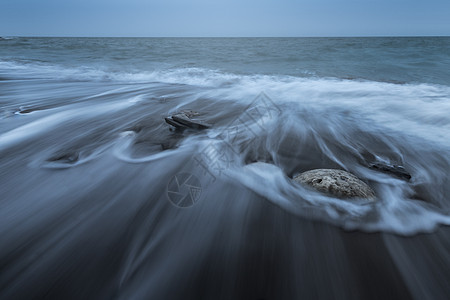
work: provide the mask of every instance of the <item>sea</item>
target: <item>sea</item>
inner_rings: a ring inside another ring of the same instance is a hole
[[[261,38],[110,38],[0,37],[0,299],[446,299],[450,293],[450,49],[450,37]],[[295,175],[314,169],[340,169],[352,173],[375,190],[376,202],[363,199],[339,199],[294,182]],[[209,128],[177,130],[164,119],[185,111]],[[398,176],[396,169],[409,176]]]

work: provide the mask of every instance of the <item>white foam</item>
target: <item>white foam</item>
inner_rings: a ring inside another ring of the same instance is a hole
[[[258,74],[250,75],[240,75],[199,68],[183,68],[131,73],[113,72],[86,67],[70,68],[40,64],[23,64],[0,61],[0,69],[38,78],[117,81],[123,83],[135,83],[140,87],[151,81],[169,85],[166,93],[177,95],[178,88],[169,89],[171,84],[190,85],[194,95],[188,97],[170,109],[176,110],[201,98],[224,103],[250,104],[263,90],[283,112],[282,124],[298,130],[299,134],[316,134],[319,127],[334,137],[333,143],[357,154],[349,126],[356,126],[363,132],[370,133],[389,147],[389,151],[403,159],[400,145],[407,145],[414,160],[406,161],[414,173],[413,184],[444,184],[445,180],[435,183],[440,178],[446,178],[448,173],[450,141],[450,86],[423,84],[398,84],[370,81],[346,80],[331,78],[276,76]],[[439,224],[450,224],[450,217],[436,207],[410,199],[408,186],[402,182],[384,174],[353,166],[358,172],[377,184],[377,192],[383,200],[374,206],[337,200],[294,186],[278,167],[243,168],[236,159],[235,164],[227,167],[231,177],[285,209],[306,217],[311,209],[346,228],[355,228],[371,231],[387,231],[406,234],[432,230]],[[41,134],[63,122],[88,115],[122,108],[139,103],[144,98],[138,95],[103,107],[90,107],[79,110],[67,110],[44,117],[0,135],[0,150]],[[185,143],[180,148],[137,158],[132,156],[132,136],[126,136],[117,142],[114,155],[121,160],[132,163],[143,163],[163,159],[182,153],[186,149],[194,152],[194,144]],[[347,165],[320,134],[313,137],[322,154],[344,169]],[[357,221],[370,212],[376,212],[376,220]],[[208,133],[213,140],[223,128],[214,128]],[[434,155],[440,154],[443,158],[421,157],[432,150]],[[301,119],[312,115],[311,120]],[[369,142],[361,146],[371,146]]]
[[[242,167],[227,169],[228,176],[278,206],[292,213],[309,218],[313,217],[331,222],[347,229],[358,229],[369,232],[385,231],[403,235],[413,235],[420,232],[432,232],[439,224],[450,225],[450,215],[440,212],[435,206],[420,201],[409,199],[405,196],[405,189],[408,189],[407,185],[398,181],[380,185],[377,189],[378,202],[374,203],[361,200],[346,201],[323,195],[305,188],[298,184],[292,182],[277,166],[265,163],[256,163]],[[370,214],[377,217],[371,219]]]
[[[132,101],[117,101],[112,103],[88,106],[80,108],[69,109],[62,111],[56,112],[6,132],[0,135],[0,152],[11,147],[28,140],[39,136],[50,130],[55,128],[59,124],[75,119],[83,119],[88,118],[94,115],[106,114],[126,108],[136,103]],[[47,113],[53,111],[48,109]]]

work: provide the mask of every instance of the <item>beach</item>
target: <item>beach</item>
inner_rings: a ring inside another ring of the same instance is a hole
[[[0,299],[250,299],[446,299],[450,292],[450,230],[450,113],[450,38],[409,38],[13,38],[0,40],[0,267]],[[298,173],[321,168],[347,170],[368,184],[378,197],[376,202],[342,200],[314,191],[291,180]],[[185,110],[194,113],[208,128],[177,130],[164,119]],[[401,167],[411,178],[404,178],[373,168],[373,164]]]

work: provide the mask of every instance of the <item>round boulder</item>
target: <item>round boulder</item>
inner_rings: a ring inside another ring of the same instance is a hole
[[[299,183],[310,186],[318,191],[329,194],[338,198],[356,198],[375,199],[375,192],[365,183],[352,174],[343,170],[331,169],[315,169],[297,175],[292,179]]]

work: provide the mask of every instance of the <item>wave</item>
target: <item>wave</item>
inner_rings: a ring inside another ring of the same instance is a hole
[[[334,110],[344,114],[351,112],[358,114],[360,118],[369,119],[375,123],[412,135],[418,135],[425,139],[439,142],[449,147],[450,135],[450,120],[447,115],[450,110],[450,86],[427,84],[398,84],[374,81],[353,80],[334,78],[304,77],[296,77],[284,75],[265,75],[259,74],[247,75],[227,73],[216,70],[197,68],[181,68],[150,71],[140,71],[135,73],[115,72],[87,67],[79,67],[69,68],[38,62],[15,62],[0,60],[0,77],[30,78],[54,80],[95,81],[111,81],[129,84],[143,84],[150,83],[184,85],[201,89],[196,91],[197,98],[206,97],[219,101],[236,101],[249,104],[257,94],[263,91],[271,97],[277,103],[293,103],[300,107],[306,106],[321,110]]]
[[[346,139],[341,133],[331,137],[324,127],[314,124],[296,137],[292,136],[292,126],[298,124],[297,120],[285,120],[285,114],[264,124],[268,126],[260,132],[257,139],[252,139],[247,126],[231,141],[223,138],[221,132],[227,128],[215,128],[203,135],[192,136],[183,140],[179,148],[137,157],[133,153],[137,140],[136,133],[126,132],[117,141],[113,149],[114,156],[121,161],[133,164],[144,164],[159,161],[161,166],[182,165],[185,172],[197,175],[203,187],[227,194],[228,190],[213,182],[231,181],[235,186],[243,186],[270,202],[293,214],[306,218],[322,220],[350,230],[360,230],[368,232],[389,232],[407,236],[423,232],[432,232],[440,225],[450,225],[450,216],[446,212],[450,206],[445,191],[440,191],[436,186],[446,187],[446,174],[450,161],[444,157],[437,159],[424,156],[425,149],[411,149],[411,141],[389,141],[383,146],[376,139],[382,138],[383,133],[377,132],[356,135],[349,133]],[[370,182],[378,197],[378,201],[345,201],[321,194],[294,183],[290,177],[297,172],[326,166],[336,166],[349,171]],[[392,161],[399,160],[411,172],[413,179],[409,182],[367,168],[362,162],[361,151],[372,151],[377,154],[377,148],[390,148],[380,160]],[[332,120],[324,123],[333,124],[336,131],[347,130],[353,125],[344,123],[338,124]],[[420,189],[428,190],[422,196],[418,195]],[[207,165],[208,172],[205,171],[203,163],[215,165]],[[309,134],[314,131],[319,131],[314,137]],[[261,158],[261,152],[265,153],[266,160]],[[280,126],[280,119],[284,119],[284,126]],[[287,142],[291,146],[283,146]],[[267,160],[271,163],[260,162]],[[439,153],[428,154],[434,156]]]
[[[216,150],[224,146],[223,133],[232,127],[236,136],[227,152],[233,159],[233,163],[225,166],[225,175],[232,184],[243,186],[293,214],[308,218],[313,217],[350,229],[369,231],[386,231],[406,235],[434,230],[439,224],[450,224],[448,213],[450,207],[447,174],[450,167],[450,118],[450,86],[423,84],[399,84],[348,79],[255,74],[246,75],[199,68],[179,68],[130,73],[101,70],[90,67],[66,67],[51,65],[44,62],[14,62],[0,61],[0,77],[37,79],[26,83],[19,80],[17,84],[29,84],[29,95],[26,89],[20,89],[21,97],[35,98],[43,90],[42,104],[58,103],[57,108],[43,109],[32,114],[24,113],[3,121],[17,122],[15,126],[3,127],[0,133],[0,151],[7,153],[24,145],[34,145],[29,154],[33,161],[27,165],[47,170],[60,169],[94,168],[98,160],[106,159],[138,168],[146,164],[157,164],[162,170],[174,170],[200,151],[203,146],[213,144]],[[371,184],[382,200],[375,204],[345,202],[318,194],[294,185],[290,179],[295,173],[322,167],[330,167],[348,170]],[[176,149],[162,151],[159,141],[171,138],[163,122],[163,116],[185,108],[200,109],[203,115],[217,122],[214,128],[200,134],[182,138]],[[408,183],[369,169],[363,162],[368,159],[402,165],[412,174],[412,180]],[[280,113],[274,120],[255,114],[262,97],[255,97],[264,90],[264,103]],[[55,81],[62,84],[61,91],[54,94],[47,92]],[[76,99],[75,103],[59,103],[67,94]],[[239,126],[230,126],[228,121],[241,115]],[[247,166],[254,161],[270,162],[270,165]],[[85,93],[85,84],[77,81],[89,81],[91,90]],[[149,180],[164,180],[155,173]],[[191,165],[184,170],[190,172],[196,169]],[[129,130],[141,126],[142,130]],[[29,108],[20,103],[17,107]]]

